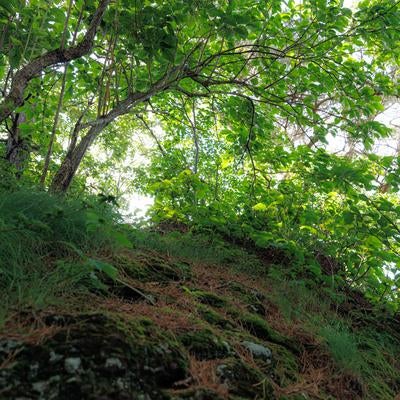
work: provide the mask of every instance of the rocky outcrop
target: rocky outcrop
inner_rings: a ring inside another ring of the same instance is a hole
[[[100,314],[73,316],[52,316],[48,318],[49,324],[61,324],[56,334],[40,343],[34,344],[4,340],[0,341],[0,363],[3,367],[0,373],[0,391],[2,399],[38,400],[57,399],[100,399],[119,400],[132,399],[155,400],[167,398],[162,389],[172,388],[175,383],[188,377],[188,359],[182,346],[174,339],[164,332],[160,332],[149,320],[139,319],[128,321]]]

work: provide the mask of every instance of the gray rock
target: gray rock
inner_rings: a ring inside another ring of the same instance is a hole
[[[128,380],[121,378],[123,377],[119,377],[115,382],[116,387],[121,391],[125,390],[129,390],[129,382],[126,381]]]
[[[50,363],[54,363],[59,361],[64,357],[61,355],[57,354],[53,351],[51,351],[49,355],[50,355],[49,361]]]
[[[112,358],[107,358],[105,363],[105,367],[107,368],[116,369],[122,369],[123,367],[123,365],[120,359],[115,357],[110,357]]]
[[[22,346],[22,343],[14,340],[7,339],[0,342],[0,353],[2,353],[9,354],[10,352],[15,350]]]
[[[32,386],[33,390],[43,395],[43,393],[45,393],[48,388],[49,384],[47,381],[40,381],[32,384]]]
[[[31,378],[35,378],[37,376],[39,369],[39,363],[37,362],[33,362],[29,367],[29,377]]]
[[[243,341],[241,344],[251,353],[253,357],[260,359],[261,359],[269,364],[272,362],[272,351],[268,348],[262,345],[255,343],[247,341]]]
[[[65,369],[68,373],[72,374],[74,373],[80,368],[81,364],[81,358],[77,357],[68,357],[70,358],[66,358],[64,362]]]
[[[189,376],[189,361],[183,346],[171,335],[158,328],[148,320],[140,317],[125,322],[117,316],[112,317],[102,314],[84,314],[74,317],[65,316],[69,324],[61,327],[55,335],[48,337],[40,343],[24,343],[18,351],[12,361],[0,371],[0,399],[36,400],[79,399],[116,399],[159,400],[167,398],[163,392],[164,388],[173,388],[175,382],[180,382]],[[14,352],[15,343],[3,343],[4,350]],[[0,364],[10,355],[0,353]]]
[[[268,395],[273,392],[272,388],[260,386],[260,382],[265,381],[265,376],[256,368],[251,367],[240,359],[234,358],[224,360],[224,362],[216,367],[216,375],[220,383],[226,387],[232,395],[236,395],[235,398],[248,399],[273,399],[276,397]]]

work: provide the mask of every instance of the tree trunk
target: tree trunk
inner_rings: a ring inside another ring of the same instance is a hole
[[[40,180],[41,185],[44,186],[50,163],[53,151],[53,148],[56,135],[59,118],[63,104],[65,93],[67,78],[69,63],[65,63],[64,69],[58,103],[54,119],[52,130],[50,135],[50,139],[47,152],[44,163],[42,174]],[[66,19],[64,25],[64,29],[61,44],[61,49],[64,49],[65,45],[68,23],[70,19],[73,2],[73,0],[70,0]],[[83,11],[82,7],[78,20],[73,36],[72,41],[72,45],[75,45],[75,43],[82,19]]]
[[[25,113],[18,113],[13,119],[13,123],[7,139],[5,159],[15,168],[16,173],[16,177],[19,179],[22,175],[27,158],[28,159],[30,150],[30,146],[28,142],[25,138],[21,137],[20,124],[25,122],[26,118]]]
[[[119,103],[105,115],[100,116],[95,120],[85,124],[77,123],[73,132],[70,145],[66,156],[54,177],[50,186],[51,191],[56,192],[65,193],[68,189],[72,181],[87,150],[97,137],[99,133],[118,117],[126,114],[136,105],[148,100],[154,95],[168,89],[172,84],[176,82],[178,78],[182,79],[182,76],[180,76],[181,66],[172,69],[162,78],[158,81],[146,92],[137,92],[129,94],[127,98]],[[80,142],[76,145],[77,138],[80,131],[89,128],[86,135],[82,138]]]
[[[65,193],[68,189],[79,167],[81,162],[87,151],[98,135],[105,127],[97,125],[91,128],[85,136],[81,140],[79,144],[69,149],[66,156],[62,162],[52,181],[50,188],[51,192]]]

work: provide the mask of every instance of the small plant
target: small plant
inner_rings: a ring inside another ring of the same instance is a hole
[[[361,366],[361,356],[358,347],[356,337],[347,329],[340,324],[324,326],[320,331],[320,334],[325,341],[334,360],[342,369],[348,372],[359,373]]]

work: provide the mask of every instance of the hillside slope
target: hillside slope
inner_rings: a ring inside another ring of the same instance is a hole
[[[6,286],[6,266],[16,269],[11,260],[2,258],[2,281],[4,297],[0,316],[0,399],[137,399],[145,400],[292,399],[393,399],[400,394],[400,325],[399,318],[373,306],[357,292],[337,290],[316,283],[310,278],[291,278],[291,267],[267,254],[257,254],[215,238],[183,232],[156,232],[125,227],[124,236],[107,228],[119,242],[118,246],[86,247],[84,255],[71,236],[56,248],[30,244],[43,255],[34,267],[29,263]],[[50,228],[56,231],[47,220],[46,236]],[[18,246],[15,241],[12,246],[15,255]],[[34,229],[43,229],[37,221]],[[7,250],[3,242],[2,256]]]
[[[293,282],[283,282],[278,289],[270,280],[237,272],[231,267],[171,256],[152,250],[123,250],[108,261],[117,266],[125,284],[108,282],[110,287],[107,293],[89,293],[70,299],[66,293],[65,303],[54,305],[37,312],[28,309],[15,311],[3,328],[0,344],[0,389],[4,399],[205,399],[231,398],[236,399],[355,399],[359,398],[390,399],[400,390],[399,354],[400,346],[399,337],[390,336],[384,321],[378,321],[367,311],[343,302],[340,308],[350,307],[352,314],[344,319],[317,293]]]

